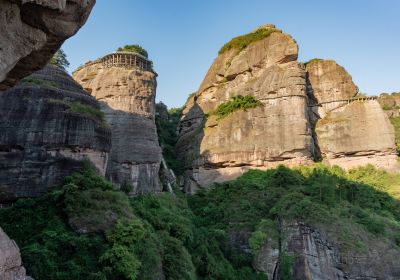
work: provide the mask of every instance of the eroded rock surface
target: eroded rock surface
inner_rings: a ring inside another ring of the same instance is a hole
[[[283,163],[289,166],[311,162],[313,157],[313,145],[311,129],[309,125],[306,86],[306,74],[303,68],[297,63],[298,47],[296,43],[289,35],[279,32],[275,32],[266,38],[251,44],[245,49],[238,53],[234,48],[218,56],[208,72],[197,94],[189,99],[186,105],[180,125],[180,137],[177,145],[180,158],[185,161],[187,168],[191,169],[187,175],[186,189],[191,192],[198,186],[206,186],[216,181],[222,181],[235,178],[249,168],[268,168]],[[228,101],[234,95],[251,95],[262,102],[262,106],[250,109],[237,111],[224,118],[218,120],[212,113],[220,104]]]
[[[306,65],[309,80],[310,112],[310,119],[315,129],[315,138],[323,161],[331,165],[338,165],[345,169],[349,169],[359,166],[370,164],[394,172],[400,170],[397,160],[394,129],[387,116],[379,104],[377,100],[368,100],[356,96],[358,90],[351,77],[346,70],[335,62],[330,60],[314,60]]]
[[[60,47],[65,40],[75,34],[86,21],[96,0],[0,0],[0,82],[0,90],[5,90],[15,85],[20,79],[45,66],[53,55]]]
[[[16,243],[7,236],[4,231],[0,227],[0,280],[26,280],[25,268],[22,266],[22,262],[20,254],[19,249]]]
[[[268,275],[268,279],[276,280],[281,278],[284,269],[292,275],[292,279],[299,280],[336,280],[377,279],[388,279],[390,280],[399,279],[400,275],[400,271],[399,252],[388,243],[382,240],[372,240],[374,237],[364,237],[365,241],[361,239],[353,241],[368,244],[361,250],[348,249],[338,243],[334,236],[324,230],[299,222],[290,222],[282,225],[280,235],[279,247],[277,240],[268,240],[265,244],[258,252],[255,257],[254,267],[258,270],[264,272]]]
[[[49,188],[60,182],[61,179],[82,167],[82,160],[88,159],[95,165],[101,174],[105,173],[111,141],[110,129],[97,113],[101,113],[98,102],[86,92],[63,70],[55,66],[48,66],[42,70],[36,72],[25,79],[17,86],[0,94],[0,182],[1,190],[0,201],[6,201],[13,200],[19,197],[32,197],[42,194]]]
[[[129,69],[118,67],[105,68],[101,62],[85,66],[74,72],[74,78],[101,103],[101,110],[105,113],[105,117],[110,126],[112,133],[112,149],[107,169],[106,176],[113,182],[120,185],[128,185],[131,189],[131,194],[157,192],[162,190],[158,175],[162,156],[158,142],[155,117],[156,72],[137,69]]]

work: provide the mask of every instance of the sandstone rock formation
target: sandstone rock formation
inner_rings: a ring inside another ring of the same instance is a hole
[[[22,262],[20,254],[19,249],[16,243],[7,236],[0,227],[0,280],[23,280],[27,279],[25,273],[25,269],[22,265]]]
[[[0,201],[11,201],[18,197],[31,197],[41,194],[65,177],[82,166],[81,160],[89,159],[96,167],[104,175],[111,142],[110,130],[102,118],[98,103],[94,98],[89,95],[63,70],[55,66],[49,66],[24,79],[19,85],[0,94],[0,168],[0,182],[1,190]]]
[[[0,0],[0,55],[1,59],[0,64],[0,90],[4,90],[16,84],[20,79],[45,66],[53,55],[60,47],[65,40],[75,34],[86,21],[96,0]]]
[[[101,110],[105,113],[105,117],[110,126],[112,133],[112,148],[106,174],[107,178],[116,184],[128,186],[131,190],[131,194],[135,194],[162,191],[158,175],[162,155],[158,142],[155,120],[156,73],[150,69],[143,69],[139,67],[127,68],[115,66],[107,67],[99,60],[88,64],[74,72],[74,79],[93,95],[101,104]]]
[[[343,168],[348,169],[368,164],[372,164],[379,168],[383,168],[389,171],[400,171],[397,159],[394,130],[388,118],[377,101],[372,98],[356,98],[358,89],[345,69],[333,61],[317,59],[307,63],[306,68],[309,80],[310,112],[312,124],[315,128],[316,138],[322,159],[330,165],[338,165]]]
[[[321,157],[329,164],[337,164],[347,169],[353,167],[370,163],[391,171],[398,170],[396,159],[393,128],[374,98],[362,99],[356,104],[352,104],[359,90],[345,69],[332,60],[315,59],[304,65],[297,62],[298,46],[290,36],[276,29],[271,24],[260,28],[272,31],[267,37],[252,42],[244,48],[224,47],[210,68],[198,91],[189,98],[185,106],[179,128],[179,139],[177,145],[178,157],[185,162],[186,170],[185,190],[189,192],[195,191],[198,187],[236,178],[249,168],[269,168],[283,163],[289,166],[309,163]],[[226,117],[218,117],[215,113],[219,105],[226,104],[233,96],[246,96],[250,95],[263,104],[254,108],[233,111]]]
[[[281,227],[281,240],[279,246],[276,240],[269,239],[256,255],[254,265],[256,269],[266,273],[269,279],[276,280],[282,276],[283,269],[288,269],[291,271],[292,279],[311,280],[334,280],[357,279],[386,279],[390,280],[399,279],[400,275],[400,269],[399,252],[389,244],[382,240],[373,240],[367,239],[358,241],[366,244],[364,250],[349,250],[337,243],[334,237],[324,230],[316,228],[300,222],[294,222],[290,223],[283,223]]]
[[[187,191],[193,191],[199,186],[205,186],[215,182],[235,178],[249,168],[266,168],[282,164],[292,165],[305,164],[312,161],[313,155],[313,144],[311,128],[309,124],[308,115],[306,83],[306,74],[303,68],[297,63],[298,47],[296,43],[289,35],[279,32],[274,32],[269,36],[251,44],[239,53],[235,48],[219,55],[208,72],[197,94],[191,97],[186,105],[180,125],[180,137],[177,144],[179,155],[185,162],[188,169],[193,169],[187,173],[186,187]],[[251,109],[237,111],[219,121],[212,113],[218,105],[237,95],[252,95],[264,105]]]

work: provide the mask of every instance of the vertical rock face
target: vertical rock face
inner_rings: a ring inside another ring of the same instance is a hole
[[[254,265],[257,270],[265,272],[268,276],[268,279],[276,280],[281,279],[283,270],[289,270],[293,280],[334,280],[357,279],[399,279],[400,273],[399,252],[383,240],[363,240],[368,245],[362,250],[347,250],[344,248],[322,230],[305,224],[300,222],[290,222],[282,225],[280,241],[280,246],[276,246],[276,241],[269,239],[257,254],[255,260]],[[377,252],[385,252],[383,255]]]
[[[179,156],[185,161],[187,169],[191,169],[187,175],[186,187],[188,191],[192,191],[199,186],[206,186],[216,181],[222,181],[234,178],[240,175],[249,168],[267,168],[282,163],[292,165],[311,162],[313,157],[313,146],[312,135],[308,119],[306,84],[306,74],[303,68],[297,63],[298,47],[295,41],[287,34],[278,31],[261,40],[256,41],[240,52],[235,49],[229,50],[219,55],[208,72],[197,94],[189,99],[184,110],[179,129],[181,134],[177,145]],[[237,111],[224,118],[219,119],[211,113],[221,104],[238,95],[252,95],[263,104],[255,108]]]
[[[20,79],[45,66],[53,55],[60,47],[65,40],[75,34],[86,21],[96,0],[0,0],[0,55],[1,59],[0,64],[0,90],[4,90],[16,84]]]
[[[290,166],[309,163],[321,157],[329,164],[337,164],[347,169],[353,167],[370,163],[382,168],[393,171],[397,169],[393,128],[377,102],[372,98],[353,101],[359,90],[345,69],[332,60],[315,59],[304,65],[297,62],[298,46],[292,38],[268,24],[257,30],[270,30],[269,35],[249,43],[244,48],[242,43],[260,35],[256,32],[234,39],[224,47],[210,68],[197,93],[193,94],[187,101],[179,127],[179,137],[177,145],[178,156],[185,163],[186,171],[185,191],[191,192],[199,187],[235,178],[250,168],[267,168],[282,164]],[[224,117],[215,116],[220,104],[227,105],[231,98],[239,95],[244,96],[252,95],[262,105],[251,108],[234,110]]]
[[[354,98],[358,90],[351,77],[344,68],[329,60],[314,60],[306,65],[309,81],[309,95],[314,97],[314,103],[310,103],[311,119],[314,123],[317,141],[322,158],[327,164],[338,165],[346,169],[368,164],[391,171],[399,170],[396,153],[394,129],[386,115],[377,101],[360,98]]]
[[[13,200],[18,197],[30,197],[39,195],[68,175],[82,166],[82,159],[89,159],[103,175],[105,172],[111,141],[110,131],[102,117],[98,102],[84,91],[67,73],[55,66],[47,66],[46,68],[33,74],[24,80],[17,86],[0,94],[0,182],[1,190],[0,201]]]
[[[0,227],[0,280],[23,280],[27,279],[25,273],[25,269],[22,265],[21,257],[20,254],[19,249],[16,243],[7,236]]]
[[[105,67],[99,62],[87,65],[74,72],[74,79],[91,93],[101,104],[101,108],[112,131],[112,148],[107,169],[107,177],[116,184],[127,185],[131,188],[131,193],[135,194],[162,191],[158,175],[162,155],[158,142],[155,117],[156,73],[152,71],[138,68],[134,69],[128,69],[120,67]]]

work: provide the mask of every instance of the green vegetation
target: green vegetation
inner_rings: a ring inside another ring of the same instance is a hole
[[[56,82],[33,78],[33,77],[30,76],[21,80],[21,84],[26,85],[35,85],[40,87],[49,88],[57,88],[57,86],[58,86]]]
[[[279,225],[284,221],[300,220],[323,230],[336,237],[343,248],[359,252],[370,249],[376,241],[385,240],[398,247],[400,243],[400,203],[387,193],[400,184],[399,178],[369,166],[353,170],[347,173],[338,167],[329,168],[321,164],[291,169],[282,166],[268,171],[251,170],[236,180],[220,184],[189,197],[177,192],[175,197],[168,193],[147,195],[129,198],[110,183],[97,175],[90,167],[65,179],[64,183],[41,197],[34,199],[19,199],[12,208],[0,209],[0,223],[9,236],[16,240],[21,249],[24,265],[35,279],[51,279],[55,280],[74,279],[154,279],[162,274],[168,279],[265,279],[266,275],[255,272],[252,268],[254,256],[266,242],[274,242],[278,247],[282,238]],[[292,279],[292,265],[297,256],[283,250],[279,257],[281,279]],[[76,234],[73,229],[87,234]],[[237,236],[241,241],[236,245]]]
[[[67,98],[65,98],[61,100],[59,99],[50,99],[49,102],[55,104],[60,104],[65,106],[68,108],[68,112],[76,113],[84,115],[99,121],[102,122],[103,126],[108,127],[108,125],[104,117],[104,113],[99,109],[92,106],[81,103],[77,101],[72,101]]]
[[[306,66],[311,63],[321,61],[323,61],[323,59],[315,58],[312,59],[304,63],[305,67]]]
[[[63,69],[67,68],[70,64],[67,59],[67,57],[65,53],[62,49],[59,49],[54,55],[51,59],[49,63],[53,65],[57,66]]]
[[[390,120],[392,124],[393,125],[395,130],[395,134],[397,149],[397,150],[400,155],[400,117],[393,117],[395,118],[390,118]]]
[[[181,175],[184,170],[183,165],[181,161],[177,160],[175,150],[175,145],[177,141],[178,136],[176,130],[180,119],[182,114],[183,108],[172,108],[168,110],[168,119],[164,119],[158,114],[156,118],[157,131],[160,145],[161,145],[163,151],[163,155],[168,167],[172,169],[176,175]],[[159,113],[162,109],[161,107],[166,105],[156,104],[156,109]]]
[[[118,51],[131,52],[135,52],[147,58],[148,58],[148,53],[144,48],[139,45],[126,45],[123,47],[121,47],[116,50]]]
[[[223,54],[223,53],[232,49],[233,49],[237,50],[237,54],[238,53],[244,49],[249,45],[255,42],[263,39],[268,37],[270,35],[275,32],[281,32],[280,30],[273,28],[261,28],[251,33],[233,38],[232,40],[227,43],[220,49],[219,54]]]
[[[238,96],[234,96],[227,102],[220,104],[217,108],[212,114],[217,115],[219,120],[220,119],[227,116],[232,113],[239,110],[244,110],[264,105],[262,103],[253,96],[249,95],[245,96],[239,95]]]

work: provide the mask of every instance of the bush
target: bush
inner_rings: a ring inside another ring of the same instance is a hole
[[[232,113],[239,110],[244,110],[264,105],[262,103],[253,96],[249,95],[248,96],[244,96],[238,95],[239,96],[234,96],[227,102],[220,104],[215,111],[212,112],[212,114],[217,115],[219,119],[220,119],[227,116]]]
[[[233,38],[232,40],[227,43],[220,49],[219,53],[220,55],[227,51],[228,51],[232,49],[238,50],[236,51],[239,52],[246,48],[250,44],[268,37],[270,35],[275,32],[281,32],[280,30],[273,28],[261,28],[251,33]]]
[[[148,53],[144,48],[139,45],[126,45],[123,47],[121,47],[116,50],[119,51],[130,52],[134,52],[138,53],[143,56],[147,58],[148,58]]]
[[[136,280],[139,273],[139,269],[141,264],[133,252],[127,247],[119,245],[115,245],[109,249],[101,256],[100,261],[103,265],[103,270],[108,279],[114,279],[116,280],[121,279]]]

